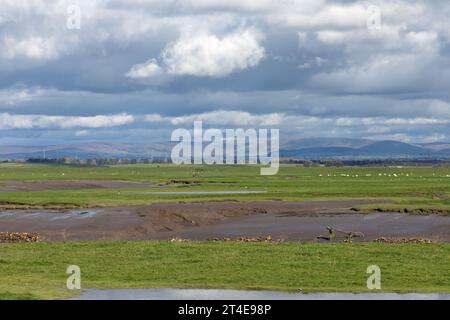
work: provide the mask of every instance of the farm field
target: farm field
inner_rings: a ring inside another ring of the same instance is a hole
[[[381,199],[380,204],[362,205],[359,209],[366,210],[379,209],[387,211],[406,210],[420,213],[433,210],[445,214],[450,212],[450,168],[446,167],[316,167],[304,168],[292,165],[282,165],[277,176],[260,176],[258,166],[184,166],[162,165],[134,165],[103,167],[82,167],[18,164],[1,164],[0,169],[0,188],[6,188],[9,192],[0,192],[0,204],[2,208],[57,208],[113,206],[186,201],[235,200],[244,202],[282,200],[287,201],[350,199]],[[73,188],[67,187],[62,190],[16,191],[7,188],[15,181],[28,181],[36,183],[49,180],[53,181],[80,180],[105,180],[142,182],[155,184],[156,188]],[[200,194],[204,191],[257,191],[262,193],[222,194],[218,193]],[[181,191],[183,194],[172,193]]]

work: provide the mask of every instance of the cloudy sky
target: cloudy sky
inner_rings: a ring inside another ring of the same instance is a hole
[[[203,120],[206,126],[224,128],[252,127],[279,128],[282,137],[349,137],[377,139],[393,139],[408,142],[450,141],[450,3],[446,1],[375,0],[371,1],[281,0],[85,0],[0,0],[0,145],[36,145],[88,141],[116,141],[127,142],[168,141],[172,130],[179,127],[192,128],[194,120]]]

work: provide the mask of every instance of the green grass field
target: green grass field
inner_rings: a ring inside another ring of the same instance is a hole
[[[281,167],[278,176],[260,176],[258,166],[186,166],[164,165],[137,165],[102,167],[86,167],[16,164],[1,164],[0,169],[0,184],[6,180],[24,180],[28,181],[49,180],[77,180],[86,179],[147,181],[164,184],[171,180],[187,180],[195,183],[191,185],[177,184],[168,184],[167,188],[151,189],[97,189],[20,192],[0,192],[0,201],[3,208],[25,206],[105,206],[142,204],[156,202],[187,201],[201,201],[225,199],[244,201],[277,200],[296,201],[318,199],[388,199],[392,201],[388,204],[364,206],[367,209],[375,208],[392,209],[439,209],[450,213],[450,167],[407,167],[403,168],[375,167],[321,167],[303,168],[298,166],[286,165]],[[268,192],[261,194],[219,195],[163,195],[164,191],[203,191],[205,190],[263,190]],[[127,194],[135,191],[155,191],[161,194]]]
[[[196,242],[178,243],[149,241],[127,242],[80,242],[25,244],[0,244],[0,299],[38,299],[63,298],[75,294],[66,290],[66,268],[70,265],[78,265],[81,269],[81,288],[140,288],[163,287],[201,288],[259,289],[294,291],[301,289],[306,292],[367,292],[366,282],[369,275],[366,271],[369,265],[378,265],[381,269],[381,279],[382,291],[409,292],[450,292],[450,244],[415,245],[411,244],[394,245],[370,243],[348,244],[314,244],[282,243],[278,244],[227,242]]]
[[[278,244],[223,242],[199,242],[177,243],[149,241],[145,242],[81,242],[22,244],[0,244],[0,299],[64,298],[74,293],[65,290],[67,265],[80,265],[82,272],[82,284],[83,288],[167,287],[263,289],[295,291],[301,288],[305,291],[366,291],[366,268],[374,263],[382,268],[382,289],[386,291],[409,292],[450,292],[450,244],[409,244],[395,245],[372,243],[344,244],[314,244],[284,243]],[[42,180],[117,180],[146,181],[167,185],[157,189],[97,189],[20,192],[0,192],[0,207],[4,208],[135,205],[156,202],[224,200],[254,201],[271,200],[297,201],[320,199],[379,199],[390,203],[366,205],[360,209],[371,210],[375,208],[394,210],[440,209],[445,213],[450,213],[450,167],[379,168],[371,167],[320,167],[304,168],[292,165],[281,166],[278,176],[260,176],[257,166],[200,166],[138,165],[103,167],[86,167],[16,164],[1,164],[0,169],[0,182],[11,180],[37,181]],[[229,195],[139,195],[126,193],[140,191],[199,191],[203,190],[265,190],[265,194]],[[187,180],[194,184],[169,183],[170,180]]]

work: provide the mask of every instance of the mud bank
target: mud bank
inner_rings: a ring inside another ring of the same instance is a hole
[[[362,204],[367,204],[367,201],[350,201],[343,201],[267,202],[243,203],[215,202],[199,203],[175,203],[91,209],[63,210],[10,210],[0,212],[0,232],[34,232],[40,234],[46,240],[97,240],[119,239],[123,240],[144,239],[167,239],[175,237],[186,236],[198,228],[199,234],[192,234],[193,238],[208,238],[228,233],[226,224],[224,232],[208,231],[207,227],[219,226],[228,221],[236,226],[247,223],[245,218],[253,217],[272,217],[278,221],[277,217],[281,216],[298,215],[302,217],[313,216],[349,214],[351,207]],[[237,231],[245,233],[239,235],[244,236],[246,231],[242,228]]]
[[[140,182],[105,180],[66,180],[47,180],[43,181],[0,181],[0,192],[20,192],[33,191],[56,190],[73,190],[84,189],[107,188],[122,188],[126,189],[143,188],[160,188],[165,186],[152,183],[144,182]]]
[[[255,238],[270,235],[274,241],[316,241],[316,235],[327,235],[326,227],[330,226],[336,229],[347,231],[355,231],[364,233],[364,238],[358,238],[353,241],[372,241],[381,237],[396,238],[420,238],[429,239],[435,242],[450,242],[450,217],[433,215],[412,215],[396,213],[372,213],[368,214],[330,213],[323,212],[312,214],[271,214],[246,217],[219,222],[213,225],[189,228],[175,232],[169,232],[157,235],[159,239],[174,237],[182,239],[201,240],[219,238],[230,238],[235,239],[242,236]],[[346,240],[344,236],[337,233],[334,241],[339,242]]]
[[[0,212],[0,232],[20,232],[37,233],[45,240],[141,240],[145,239],[168,240],[172,239],[209,240],[225,238],[254,237],[270,237],[276,241],[315,241],[317,235],[326,234],[326,225],[342,230],[363,232],[364,238],[356,241],[370,241],[382,237],[422,237],[437,242],[450,242],[450,217],[434,215],[412,215],[401,213],[374,213],[366,214],[354,213],[350,208],[367,202],[361,201],[326,201],[280,202],[272,202],[238,203],[210,202],[206,203],[176,203],[92,209],[88,210],[17,210]],[[343,241],[337,234],[335,241]]]

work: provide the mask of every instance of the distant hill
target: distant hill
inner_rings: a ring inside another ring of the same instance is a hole
[[[450,143],[440,142],[432,142],[434,143],[429,143],[417,144],[417,146],[436,151],[447,150],[445,149],[450,150]]]
[[[341,147],[319,147],[315,148],[308,148],[293,150],[282,150],[280,154],[284,157],[294,157],[298,156],[311,158],[318,157],[336,157],[359,156],[361,155],[360,150],[355,148]]]
[[[347,159],[358,158],[450,158],[450,143],[443,142],[422,144],[412,144],[396,141],[374,141],[363,139],[319,138],[290,139],[280,145],[280,156],[284,157],[313,159],[330,158],[343,158]],[[82,159],[95,158],[127,158],[131,159],[144,158],[162,158],[169,157],[173,143],[165,142],[146,144],[87,142],[89,143],[68,144],[49,146],[0,146],[0,159],[14,159],[37,158],[58,158],[69,157]]]
[[[40,158],[57,158],[70,157],[83,159],[92,158],[140,158],[165,157],[169,155],[171,147],[169,143],[156,143],[147,145],[112,143],[89,142],[87,143],[60,145],[48,146],[27,146],[23,147],[17,146],[8,146],[0,147],[0,158],[7,159]]]
[[[309,148],[337,147],[358,148],[373,143],[373,141],[364,139],[337,138],[302,138],[300,139],[292,139],[281,145],[281,148],[286,150],[293,149],[297,149],[297,150]]]
[[[361,148],[359,150],[368,154],[369,155],[400,155],[417,156],[426,155],[432,153],[431,150],[411,145],[406,143],[395,141],[380,141],[368,145]]]
[[[422,158],[450,157],[450,149],[442,149],[438,148],[433,144],[416,145],[395,141],[376,141],[352,139],[327,139],[323,138],[318,140],[310,139],[294,140],[285,145],[281,152],[281,157],[291,157],[320,158],[370,158],[374,157],[379,158]],[[317,147],[308,147],[316,141],[317,141]],[[295,147],[295,141],[299,141],[298,147]],[[439,143],[440,147],[444,144]]]
[[[435,154],[440,156],[443,157],[450,157],[450,147],[449,149],[445,149],[437,151]]]

